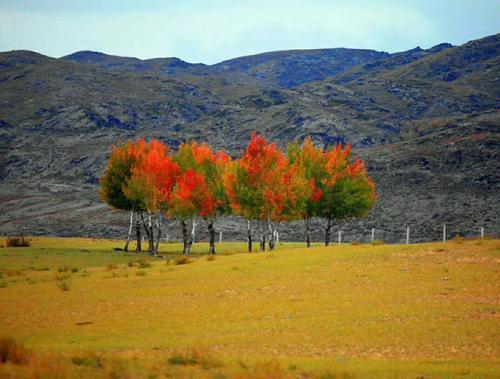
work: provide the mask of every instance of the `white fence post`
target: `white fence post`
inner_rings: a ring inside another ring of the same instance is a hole
[[[409,244],[410,233],[410,229],[408,225],[406,228],[406,244]]]
[[[446,234],[446,224],[444,224],[443,227],[443,242],[446,242],[447,235]]]
[[[279,233],[280,232],[276,231],[276,244],[279,244]]]
[[[168,242],[169,240],[169,236],[167,232],[165,239],[165,242]]]
[[[219,236],[219,243],[222,243],[222,233],[223,235],[222,231],[220,231]]]
[[[371,242],[375,241],[374,240],[375,234],[375,228],[372,228],[371,237]]]
[[[342,231],[339,231],[338,236],[338,244],[341,244],[341,237]]]
[[[484,227],[481,227],[480,231],[481,239],[485,238],[484,237]]]

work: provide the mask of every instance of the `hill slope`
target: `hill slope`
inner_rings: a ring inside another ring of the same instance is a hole
[[[193,65],[170,58],[143,61],[83,51],[59,60],[27,51],[0,53],[0,225],[0,232],[120,235],[125,217],[111,213],[96,199],[97,183],[105,164],[109,146],[120,141],[142,136],[159,138],[175,148],[179,143],[193,139],[208,142],[237,156],[254,129],[283,146],[289,141],[310,135],[319,144],[352,141],[379,185],[380,202],[368,220],[348,224],[351,239],[362,239],[373,225],[390,230],[387,240],[400,240],[404,223],[410,222],[417,231],[415,239],[425,239],[444,222],[452,222],[457,232],[474,233],[483,224],[490,233],[500,231],[499,213],[500,161],[498,149],[500,53],[499,34],[456,47],[441,45],[428,50],[415,50],[389,55],[368,50],[333,49],[268,53],[235,59],[212,66]],[[219,226],[233,237],[239,236],[233,220]],[[283,230],[285,238],[300,238],[300,228]],[[334,75],[318,82],[307,70],[320,70],[322,77]]]

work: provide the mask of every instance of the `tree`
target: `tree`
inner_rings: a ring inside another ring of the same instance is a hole
[[[100,180],[100,185],[99,194],[102,200],[111,206],[116,209],[130,211],[130,223],[126,242],[123,250],[127,252],[132,231],[134,212],[136,216],[137,251],[141,251],[141,237],[139,220],[138,215],[143,209],[140,202],[129,199],[124,192],[125,187],[132,174],[132,168],[140,162],[144,155],[146,147],[146,142],[140,138],[136,143],[132,142],[125,144],[112,147],[108,163],[103,176]]]
[[[186,219],[193,218],[193,231],[195,224],[195,218],[199,216],[203,217],[211,214],[214,210],[214,200],[202,175],[198,173],[192,168],[189,168],[179,176],[173,189],[171,199],[171,207],[169,214],[177,218],[181,219],[182,232],[183,236],[183,254],[189,255],[191,246],[194,238],[194,230],[190,240],[188,240],[187,231]]]
[[[184,245],[184,254],[189,254],[191,246],[194,241],[196,224],[199,216],[207,220],[209,236],[209,254],[215,254],[215,237],[214,222],[219,215],[228,214],[230,209],[227,198],[223,181],[224,174],[231,160],[227,154],[221,151],[214,153],[207,144],[192,143],[182,144],[179,148],[176,159],[183,173],[178,179],[178,185],[174,188],[173,207],[171,214],[181,219]],[[187,227],[185,219],[192,219],[192,226],[191,239],[187,239]]]
[[[310,137],[306,137],[301,148],[297,141],[287,146],[287,154],[288,158],[292,163],[297,164],[302,168],[304,176],[310,187],[310,195],[305,201],[305,205],[303,209],[302,217],[305,225],[305,233],[307,247],[311,246],[311,224],[313,217],[317,217],[319,212],[318,206],[323,195],[323,191],[321,188],[321,183],[327,176],[323,149],[315,147]]]
[[[325,230],[325,245],[328,246],[330,241],[332,222],[334,219],[340,221],[350,217],[356,217],[365,216],[373,206],[377,197],[373,180],[367,174],[366,167],[363,161],[356,159],[351,164],[349,161],[351,150],[351,145],[343,147],[339,144],[327,150],[324,155],[325,159],[326,176],[319,184],[322,194],[318,204],[318,216],[327,219]]]
[[[225,177],[225,184],[228,197],[233,211],[246,219],[248,223],[247,232],[249,244],[249,251],[251,251],[251,239],[250,220],[259,220],[261,240],[261,250],[265,250],[266,234],[263,229],[263,222],[267,222],[269,234],[269,245],[270,249],[274,248],[279,222],[292,220],[300,216],[306,200],[310,192],[302,168],[298,165],[287,160],[282,151],[277,148],[276,143],[269,144],[266,139],[254,132],[247,148],[242,154],[240,159],[232,165]]]
[[[169,154],[169,147],[157,140],[153,139],[147,146],[143,158],[132,169],[132,174],[128,181],[124,190],[126,196],[147,211],[148,218],[147,223],[140,213],[148,238],[149,249],[149,254],[157,254],[161,235],[161,229],[159,213],[167,214],[170,204],[170,198],[175,181],[180,172],[180,168]],[[156,214],[156,222],[157,236],[155,242],[152,218],[152,214]]]

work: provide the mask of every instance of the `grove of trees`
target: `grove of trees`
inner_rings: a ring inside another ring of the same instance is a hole
[[[324,220],[325,228],[325,245],[329,245],[332,225],[347,218],[366,216],[376,200],[375,184],[367,174],[364,162],[351,158],[351,146],[334,145],[325,149],[315,146],[309,137],[301,144],[295,141],[287,146],[286,153],[254,132],[248,145],[239,158],[234,160],[224,151],[214,152],[208,145],[195,142],[181,144],[176,153],[160,141],[153,139],[148,143],[143,139],[112,147],[107,167],[101,180],[100,197],[113,208],[130,212],[130,222],[124,251],[128,251],[134,225],[137,243],[136,251],[141,251],[142,230],[147,238],[149,255],[157,254],[162,231],[161,221],[162,217],[180,222],[183,240],[183,254],[188,255],[195,238],[196,228],[201,218],[205,220],[208,228],[210,254],[215,254],[215,221],[221,216],[235,214],[247,220],[248,252],[253,251],[253,234],[258,233],[261,251],[265,251],[267,242],[270,250],[275,248],[280,223],[303,219],[305,227],[305,238],[308,248],[311,243],[311,223],[314,218]],[[254,233],[252,225],[258,225]]]

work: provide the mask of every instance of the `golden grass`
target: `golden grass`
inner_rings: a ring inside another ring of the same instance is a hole
[[[125,371],[152,372],[160,371],[160,375],[216,377],[279,377],[352,375],[362,377],[396,376],[403,377],[430,376],[494,377],[499,375],[499,340],[500,288],[498,279],[500,242],[496,240],[472,241],[408,245],[335,245],[328,247],[300,248],[300,244],[282,245],[274,253],[232,254],[244,251],[245,244],[222,244],[218,249],[225,253],[214,260],[191,258],[191,264],[165,264],[165,259],[138,259],[137,254],[114,253],[115,241],[32,238],[32,248],[0,248],[0,270],[7,285],[0,289],[0,316],[1,334],[12,337],[34,350],[67,357],[98,350],[110,360],[119,360]],[[177,353],[203,351],[196,361],[211,360],[219,363],[213,366],[172,364],[169,359]],[[71,290],[62,292],[55,284],[54,273],[63,265],[80,269],[71,275]],[[164,253],[179,252],[174,244],[163,244]],[[195,252],[202,252],[206,246],[195,246]],[[143,364],[147,369],[136,369]]]

